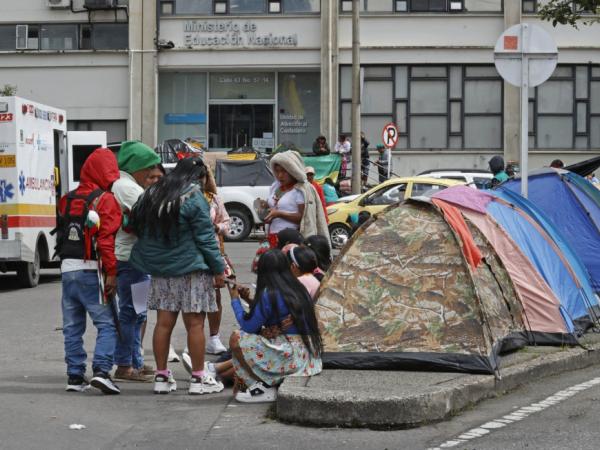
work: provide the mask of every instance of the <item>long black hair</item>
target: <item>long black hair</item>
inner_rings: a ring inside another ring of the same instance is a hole
[[[313,250],[306,246],[297,246],[290,248],[287,253],[287,257],[290,264],[295,264],[298,268],[302,274],[312,274],[318,267],[317,256]]]
[[[277,249],[272,249],[263,254],[258,261],[257,276],[256,300],[249,313],[251,316],[265,293],[277,318],[279,318],[278,298],[280,294],[289,311],[294,324],[298,330],[304,343],[312,355],[319,356],[322,352],[322,341],[312,299],[305,288],[291,272],[288,260],[284,253]]]
[[[135,233],[140,237],[146,229],[150,235],[156,237],[161,236],[168,241],[172,227],[178,225],[180,209],[182,204],[181,197],[193,183],[201,186],[201,179],[207,174],[207,169],[201,158],[186,158],[179,161],[174,169],[147,190],[136,204],[130,216]]]
[[[305,241],[305,245],[314,251],[317,257],[318,266],[323,272],[327,272],[330,266],[332,261],[331,250],[328,239],[326,237],[319,235],[313,235],[308,237]]]

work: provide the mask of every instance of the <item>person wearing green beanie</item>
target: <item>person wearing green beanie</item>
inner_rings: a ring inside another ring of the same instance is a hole
[[[134,235],[127,232],[122,227],[117,233],[115,245],[115,254],[117,258],[117,287],[119,298],[119,320],[122,332],[122,339],[118,341],[115,350],[115,363],[117,367],[114,377],[121,380],[147,382],[152,380],[153,368],[144,365],[143,355],[141,351],[142,327],[146,320],[146,313],[137,314],[133,305],[131,285],[149,280],[149,276],[135,269],[129,262],[131,251],[137,239]],[[124,217],[128,215],[139,198],[149,186],[152,172],[161,162],[159,155],[150,147],[139,141],[127,141],[122,143],[116,159],[120,170],[120,178],[113,184],[112,191],[121,207]]]

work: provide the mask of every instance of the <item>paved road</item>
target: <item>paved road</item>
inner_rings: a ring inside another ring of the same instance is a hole
[[[384,431],[302,428],[272,421],[269,405],[240,405],[232,401],[230,390],[207,397],[190,397],[185,392],[187,375],[179,365],[172,367],[183,390],[168,396],[153,396],[151,384],[121,383],[122,396],[105,397],[94,391],[78,394],[64,393],[65,371],[63,359],[60,309],[60,285],[58,275],[45,275],[40,286],[32,290],[18,290],[13,276],[0,276],[0,362],[0,449],[126,449],[133,448],[156,449],[224,449],[315,448],[422,449],[458,444],[452,448],[471,449],[597,449],[598,419],[600,415],[600,384],[580,385],[599,376],[599,369],[593,368],[546,379],[506,396],[485,402],[449,421],[410,430]],[[256,243],[228,245],[228,252],[235,262],[241,282],[253,282],[248,269]],[[526,416],[519,412],[520,408],[527,407],[574,385],[580,390],[553,400],[554,405]],[[233,327],[233,318],[225,300],[223,335],[227,336]],[[174,337],[175,347],[180,350],[184,344],[183,325],[178,325]],[[500,428],[489,428],[498,419],[511,414],[521,414]],[[86,338],[86,349],[93,348],[94,329],[90,326]],[[69,424],[84,424],[86,429],[79,431],[69,430]],[[397,383],[403,383],[400,371]],[[149,330],[154,326],[152,316]],[[151,358],[149,347],[145,354]]]

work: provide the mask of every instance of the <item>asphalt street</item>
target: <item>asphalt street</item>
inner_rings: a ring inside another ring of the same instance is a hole
[[[448,421],[409,430],[381,431],[320,428],[305,428],[275,422],[269,405],[241,405],[232,400],[230,388],[216,395],[193,397],[187,395],[187,375],[180,364],[171,365],[181,390],[167,396],[154,396],[151,383],[120,383],[122,395],[107,397],[94,390],[83,393],[68,393],[64,391],[66,379],[63,358],[60,303],[60,278],[56,272],[46,272],[39,287],[27,290],[17,289],[15,277],[0,274],[0,362],[0,449],[165,449],[209,449],[330,448],[407,449],[448,448],[475,449],[598,449],[600,405],[600,381],[586,383],[600,376],[597,367],[538,380],[510,394],[484,402]],[[241,283],[254,282],[249,267],[257,242],[227,245]],[[225,293],[222,333],[225,342],[234,326],[232,313]],[[182,323],[177,325],[172,343],[179,352],[183,348],[185,339]],[[90,323],[85,338],[88,354],[93,349],[95,330]],[[556,399],[543,408],[532,406],[549,398]],[[152,364],[152,353],[147,339],[145,355]],[[149,314],[149,334],[154,326],[154,315]],[[85,425],[83,430],[70,430],[72,424]],[[554,395],[572,387],[569,395]],[[396,382],[402,383],[403,373],[399,371]]]

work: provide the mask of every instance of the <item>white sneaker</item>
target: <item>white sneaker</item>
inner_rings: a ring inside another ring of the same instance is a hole
[[[275,402],[277,398],[277,388],[265,386],[262,382],[258,382],[249,387],[247,391],[241,391],[237,393],[235,397],[236,401],[244,403],[260,403]]]
[[[191,375],[192,373],[192,364],[191,357],[188,352],[184,351],[181,356],[181,361],[186,371]]]
[[[214,335],[216,336],[210,336],[206,346],[206,353],[211,354],[215,354],[215,355],[223,353],[227,351],[227,348],[221,343],[219,335]]]
[[[223,391],[224,387],[222,383],[215,380],[213,376],[209,374],[205,374],[202,378],[191,376],[190,383],[188,393],[192,395],[197,395],[213,393],[217,393]]]
[[[177,390],[177,384],[171,372],[168,377],[160,374],[155,375],[154,380],[154,394],[168,394]]]
[[[169,347],[168,362],[180,362],[180,358],[177,354],[172,346]]]

